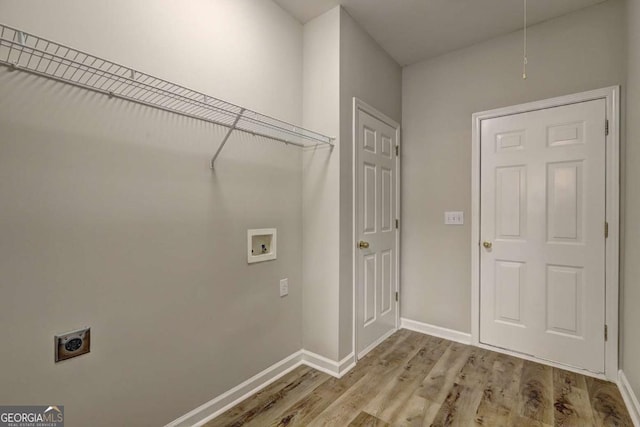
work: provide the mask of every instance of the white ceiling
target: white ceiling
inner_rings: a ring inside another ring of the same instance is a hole
[[[274,0],[303,24],[339,4],[401,65],[407,65],[504,34],[520,29],[523,25],[523,0]],[[532,25],[606,0],[529,0],[528,5],[528,23]]]

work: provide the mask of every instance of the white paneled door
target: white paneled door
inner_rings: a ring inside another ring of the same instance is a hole
[[[598,373],[605,371],[605,203],[606,173],[605,100],[601,99],[484,120],[481,125],[480,300],[480,342]]]
[[[356,337],[357,355],[361,357],[383,338],[396,329],[397,315],[396,288],[397,280],[397,231],[396,227],[397,185],[397,156],[396,152],[397,138],[397,129],[381,119],[360,108],[356,105],[354,112],[355,134],[355,221],[356,253],[355,257]]]

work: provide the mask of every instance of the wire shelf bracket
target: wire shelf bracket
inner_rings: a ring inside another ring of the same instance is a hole
[[[10,70],[20,70],[75,86],[104,94],[112,98],[117,98],[229,128],[211,161],[211,168],[234,130],[300,147],[310,147],[322,145],[333,146],[335,138],[324,135],[222,100],[134,69],[20,30],[0,24],[0,64],[8,66]]]
[[[224,147],[227,141],[231,135],[232,133],[236,128],[238,123],[241,118],[244,111],[244,109],[242,109],[234,121],[232,125],[228,130],[226,134],[214,155],[211,160],[211,167],[213,170],[215,161]]]

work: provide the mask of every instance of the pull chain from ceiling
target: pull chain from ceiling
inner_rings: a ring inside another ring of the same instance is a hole
[[[528,61],[527,56],[527,0],[523,0],[524,2],[524,29],[523,52],[523,71],[522,78],[526,80],[527,78],[527,69],[526,71]]]

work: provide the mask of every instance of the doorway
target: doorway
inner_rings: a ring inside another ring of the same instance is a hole
[[[617,372],[618,216],[618,88],[610,88],[481,113],[474,114],[473,181],[473,323],[472,336],[476,344],[525,356],[615,380]]]
[[[399,124],[367,104],[354,97],[353,105],[354,177],[353,221],[354,227],[354,345],[357,357],[361,358],[396,330],[398,326],[399,238]]]

